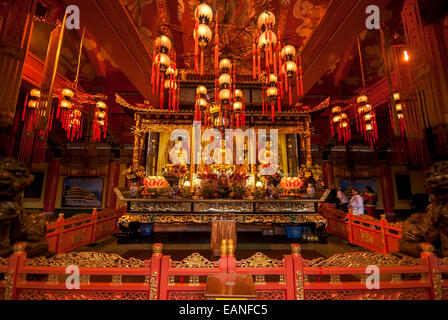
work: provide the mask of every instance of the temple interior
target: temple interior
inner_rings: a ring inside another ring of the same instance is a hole
[[[286,300],[448,300],[448,4],[446,0],[191,0],[0,0],[0,300],[202,300],[229,299]],[[367,290],[365,268],[374,264],[381,270],[381,290]],[[80,288],[69,290],[65,268],[75,265],[80,271]]]

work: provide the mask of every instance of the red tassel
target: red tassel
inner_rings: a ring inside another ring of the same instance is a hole
[[[215,35],[215,72],[217,75],[219,65],[218,64],[219,46],[219,29],[218,24],[219,26],[219,22],[218,11],[216,15]]]
[[[253,78],[255,81],[256,77],[256,49],[255,36],[253,36],[253,47],[252,51],[253,55]]]
[[[198,53],[199,49],[198,38],[198,34],[197,32],[199,23],[198,19],[196,19],[195,26],[195,35],[194,56],[194,65],[195,71],[197,74],[198,70]]]
[[[204,73],[204,61],[203,48],[201,48],[201,66],[200,75],[203,75]]]
[[[289,95],[289,104],[291,107],[292,103],[292,94],[290,85],[288,89]]]
[[[28,104],[29,94],[28,92],[26,95],[26,96],[25,100],[22,114],[22,119],[21,117],[22,123],[25,119],[25,116]]]

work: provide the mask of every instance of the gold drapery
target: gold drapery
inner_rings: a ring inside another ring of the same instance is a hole
[[[159,151],[158,156],[157,171],[157,175],[161,176],[163,168],[165,168],[167,159],[166,158],[166,152],[170,138],[170,133],[166,132],[161,132],[159,138]]]

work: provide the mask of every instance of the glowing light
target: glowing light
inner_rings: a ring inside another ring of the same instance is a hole
[[[403,55],[404,53],[404,61],[409,61],[410,59],[407,49],[406,51],[405,49]]]

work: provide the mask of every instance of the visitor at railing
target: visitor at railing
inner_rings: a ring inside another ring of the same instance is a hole
[[[352,214],[355,215],[359,215],[364,214],[364,204],[363,199],[359,194],[358,190],[354,188],[352,190],[352,197],[348,205],[349,209],[352,209]]]

